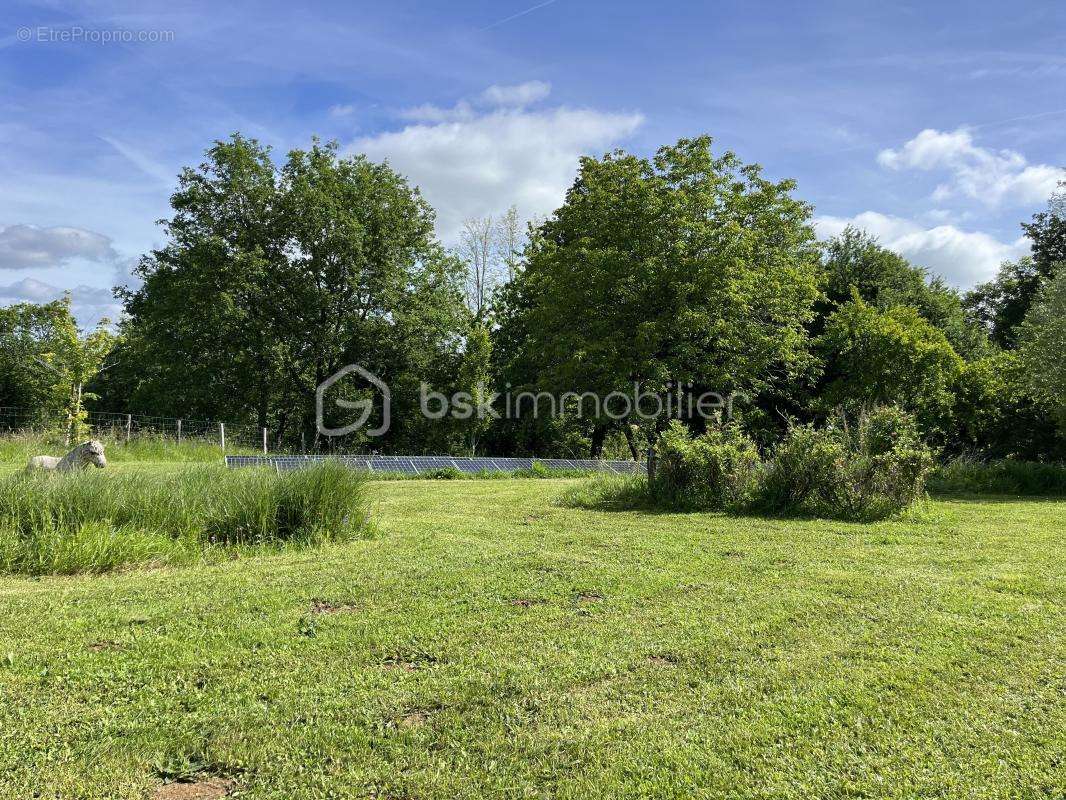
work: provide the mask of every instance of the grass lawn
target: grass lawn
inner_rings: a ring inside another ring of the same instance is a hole
[[[80,578],[0,579],[0,798],[147,798],[165,779],[198,774],[233,779],[232,798],[331,798],[642,797],[1063,797],[1066,778],[1066,502],[937,500],[907,521],[874,525],[572,510],[557,504],[567,480],[380,482],[371,486],[379,535],[371,540],[208,565]]]

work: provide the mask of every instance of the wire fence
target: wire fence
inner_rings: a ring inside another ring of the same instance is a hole
[[[250,450],[260,452],[301,452],[307,446],[293,448],[290,442],[284,446],[273,437],[268,429],[253,425],[215,421],[164,417],[138,414],[91,411],[83,424],[92,438],[127,443],[149,439],[178,443],[208,443],[218,446],[221,451]],[[0,434],[50,435],[65,432],[67,425],[66,417],[45,415],[23,409],[0,406]]]

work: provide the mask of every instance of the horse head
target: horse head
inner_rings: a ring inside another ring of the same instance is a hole
[[[103,443],[97,440],[92,440],[81,445],[81,461],[86,464],[91,464],[98,468],[103,468],[107,465]]]

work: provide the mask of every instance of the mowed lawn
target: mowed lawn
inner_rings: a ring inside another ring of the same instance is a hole
[[[501,480],[374,483],[376,538],[347,545],[184,568],[73,578],[0,578],[0,798],[147,798],[167,778],[190,775],[229,777],[241,798],[424,798],[951,797],[1043,798],[1064,796],[1066,766],[1066,502],[999,500],[934,502],[907,521],[871,525],[727,518],[717,515],[577,511],[557,503],[569,481]]]

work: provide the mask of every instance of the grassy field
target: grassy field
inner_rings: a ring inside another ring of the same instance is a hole
[[[214,776],[240,798],[456,798],[916,797],[1061,798],[1066,781],[1066,502],[1001,499],[936,501],[902,521],[870,525],[578,510],[557,501],[571,481],[387,481],[370,485],[377,538],[222,563],[86,577],[0,578],[0,798],[146,798],[173,778]]]

